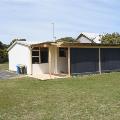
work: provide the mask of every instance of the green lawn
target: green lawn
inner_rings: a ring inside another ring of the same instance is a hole
[[[8,63],[0,63],[0,70],[8,70]]]
[[[0,81],[0,120],[119,120],[120,118],[120,73],[114,73],[98,75],[85,76],[78,78],[61,79],[55,80],[42,81],[30,78],[26,78],[10,80],[6,80]]]

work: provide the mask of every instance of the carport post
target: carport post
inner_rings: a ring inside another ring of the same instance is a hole
[[[68,76],[70,77],[71,76],[70,69],[70,47],[68,47]]]
[[[49,74],[51,78],[51,47],[49,45]]]
[[[101,75],[101,49],[99,47],[99,72]]]
[[[30,71],[30,75],[34,74],[32,72],[32,47],[29,47],[30,55],[29,59],[29,63],[30,69],[29,67]]]

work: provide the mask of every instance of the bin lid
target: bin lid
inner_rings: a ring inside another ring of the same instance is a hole
[[[17,68],[18,67],[22,68],[25,67],[25,65],[19,64],[17,64]]]

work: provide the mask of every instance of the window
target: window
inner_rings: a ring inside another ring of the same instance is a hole
[[[36,48],[33,48],[32,51],[32,64],[37,64],[44,63],[48,63],[48,48],[39,48],[39,50],[36,46]]]
[[[32,50],[32,64],[39,64],[39,50]]]
[[[39,57],[32,57],[32,64],[39,64]]]
[[[32,51],[32,56],[38,56],[39,58],[39,51]]]
[[[41,62],[42,63],[48,63],[48,48],[41,48],[40,50]]]
[[[67,48],[59,48],[59,57],[66,57],[67,55]]]

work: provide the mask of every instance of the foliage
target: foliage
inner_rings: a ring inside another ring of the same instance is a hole
[[[57,42],[76,42],[76,40],[74,38],[70,37],[63,37],[65,38],[61,38],[57,40],[55,41]]]
[[[8,55],[7,51],[8,45],[4,44],[0,41],[0,63],[7,62],[8,60]]]
[[[19,41],[26,41],[26,39],[13,39],[10,44],[11,46],[14,42]]]
[[[116,32],[117,33],[113,32],[115,33],[109,34],[108,33],[102,36],[101,42],[104,44],[120,44],[120,34]]]
[[[7,49],[0,49],[0,63],[8,61],[8,56]]]
[[[8,48],[8,45],[4,44],[0,41],[0,49],[4,49]]]
[[[0,120],[119,120],[120,118],[120,73],[115,73],[96,75],[85,76],[78,78],[78,77],[62,79],[53,80],[41,81],[36,79],[30,78],[18,78],[11,80],[6,80],[0,81]]]

